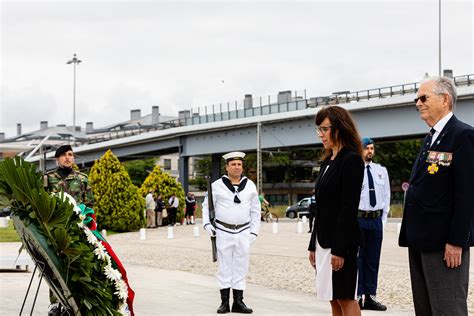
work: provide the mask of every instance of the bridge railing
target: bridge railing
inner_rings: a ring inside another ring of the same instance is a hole
[[[180,112],[180,116],[178,119],[159,123],[152,125],[136,127],[127,127],[122,130],[109,132],[93,136],[88,138],[87,143],[93,143],[135,135],[147,132],[172,128],[182,126],[196,125],[213,122],[217,122],[250,117],[301,110],[307,108],[327,105],[342,104],[367,100],[387,98],[408,94],[417,93],[420,83],[415,82],[405,84],[383,87],[352,92],[348,91],[334,92],[332,95],[307,98],[306,90],[298,91],[282,91],[276,96],[261,97],[257,98],[247,97],[242,101],[215,104],[211,106],[200,107]],[[474,84],[474,74],[453,77],[456,86],[469,86]]]

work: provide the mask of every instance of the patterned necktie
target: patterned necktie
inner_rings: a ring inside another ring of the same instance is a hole
[[[370,205],[373,207],[375,207],[376,203],[376,196],[375,191],[373,178],[370,169],[370,165],[367,165],[366,169],[367,169],[368,182],[369,186],[369,197]]]
[[[422,152],[419,158],[419,162],[420,161],[426,160],[425,159],[429,150],[430,149],[433,136],[436,131],[434,128],[432,128],[426,137],[425,140],[422,150]]]

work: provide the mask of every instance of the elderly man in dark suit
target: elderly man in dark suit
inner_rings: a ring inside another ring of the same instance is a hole
[[[456,118],[453,114],[457,96],[455,84],[450,79],[443,77],[435,77],[422,83],[415,101],[421,118],[431,129],[424,141],[423,146],[414,164],[406,197],[405,207],[399,239],[399,246],[408,247],[411,282],[416,315],[468,315],[467,306],[469,267],[469,248],[472,244],[474,231],[471,222],[474,211],[473,197],[474,193],[474,129]]]

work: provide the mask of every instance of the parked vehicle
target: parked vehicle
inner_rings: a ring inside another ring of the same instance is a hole
[[[286,217],[291,218],[301,217],[305,215],[308,216],[309,214],[309,208],[311,201],[311,197],[306,197],[308,198],[304,198],[301,200],[296,204],[288,207],[286,211]]]

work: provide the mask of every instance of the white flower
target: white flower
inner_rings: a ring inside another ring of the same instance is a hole
[[[107,255],[106,250],[102,243],[98,242],[95,246],[96,246],[94,253],[100,260],[104,260],[106,255]]]
[[[128,289],[126,284],[124,280],[121,279],[121,280],[115,282],[116,293],[115,291],[114,293],[121,299],[126,300],[128,295]]]
[[[87,239],[90,244],[95,245],[98,241],[96,237],[91,231],[91,230],[86,227],[84,227],[84,231],[86,235]]]
[[[111,258],[107,253],[105,256],[105,260],[107,264],[107,265],[111,265]]]
[[[117,282],[117,281],[121,280],[121,273],[116,269],[115,269],[109,264],[104,268],[104,272],[106,276],[109,280]]]
[[[120,314],[125,315],[130,315],[130,310],[129,312],[128,305],[124,302],[122,302],[119,306],[118,310]]]

